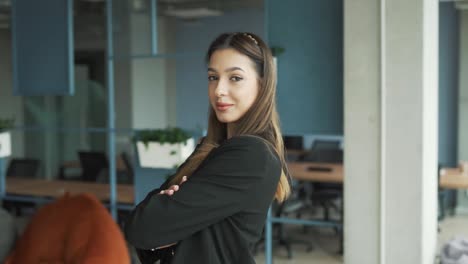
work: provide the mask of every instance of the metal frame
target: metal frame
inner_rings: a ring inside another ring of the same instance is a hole
[[[0,158],[0,199],[4,199],[6,195],[6,185],[5,181],[6,177],[5,176],[6,172],[6,168],[5,164],[6,164],[5,160],[7,160],[4,158]]]
[[[113,14],[112,12],[113,8],[112,4],[112,0],[106,0],[106,8],[107,38],[107,75],[108,97],[108,124],[107,129],[109,130],[108,135],[108,152],[110,157],[115,157],[115,98],[114,89],[115,91],[114,82],[114,62],[112,57],[114,52],[113,49]],[[110,183],[110,205],[111,213],[114,219],[117,220],[117,207],[116,170],[116,162],[114,158],[110,158],[109,161],[109,169],[110,173],[109,177]]]
[[[265,264],[273,264],[272,253],[272,241],[273,237],[272,231],[272,227],[274,223],[294,224],[299,225],[315,226],[326,227],[331,227],[339,229],[343,229],[343,225],[341,222],[337,221],[310,220],[306,220],[293,218],[281,217],[272,217],[271,211],[271,207],[270,207],[267,214],[267,218],[265,226]]]

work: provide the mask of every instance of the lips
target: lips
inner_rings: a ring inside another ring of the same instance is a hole
[[[232,106],[233,106],[233,104],[223,103],[216,103],[216,106],[217,110],[222,111],[224,111],[228,109]]]

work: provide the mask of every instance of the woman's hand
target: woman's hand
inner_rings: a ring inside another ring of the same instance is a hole
[[[165,194],[169,196],[171,196],[180,189],[180,187],[186,180],[187,182],[187,176],[183,176],[181,182],[177,185],[173,185],[168,188],[168,189],[163,190],[158,194],[162,195]]]

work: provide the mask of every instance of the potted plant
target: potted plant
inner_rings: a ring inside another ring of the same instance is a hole
[[[135,139],[136,143],[140,166],[150,168],[165,168],[170,169],[178,166],[185,161],[186,158],[193,152],[195,145],[193,137],[187,132],[179,128],[165,128],[167,129],[143,130],[138,132]]]
[[[285,48],[278,46],[272,46],[270,49],[272,53],[272,54],[274,57],[278,57],[280,54],[284,53],[285,49]]]
[[[9,130],[13,127],[14,121],[14,119],[4,119],[0,118],[0,158],[2,158],[7,157],[11,155],[11,136]]]
[[[272,51],[273,59],[275,67],[279,67],[277,65],[277,60],[278,56],[285,52],[285,48],[284,48],[280,46],[272,46],[271,48],[270,46],[271,53]]]

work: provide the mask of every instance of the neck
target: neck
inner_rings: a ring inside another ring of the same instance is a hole
[[[228,123],[227,126],[227,139],[229,139],[233,136],[234,132],[235,125],[232,123]]]

